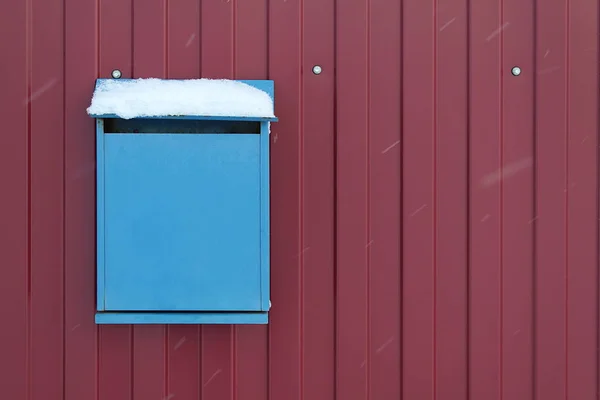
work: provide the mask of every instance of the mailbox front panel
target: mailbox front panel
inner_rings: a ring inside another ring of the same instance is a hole
[[[104,230],[104,311],[261,311],[260,194],[260,134],[148,134],[104,134]]]

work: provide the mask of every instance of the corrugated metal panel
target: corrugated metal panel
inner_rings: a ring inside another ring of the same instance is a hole
[[[0,137],[0,244],[0,314],[3,324],[0,346],[0,386],[3,398],[37,400],[257,399],[432,399],[441,400],[480,399],[596,399],[598,384],[598,3],[593,0],[442,0],[426,2],[419,0],[144,0],[8,0],[0,13],[2,86],[0,104],[3,127]],[[94,326],[94,123],[85,113],[96,76],[106,77],[117,67],[128,77],[219,77],[275,80],[278,122],[272,131],[272,301],[270,326]],[[509,74],[515,64],[523,68],[520,77]],[[320,76],[310,72],[316,63],[324,69]]]

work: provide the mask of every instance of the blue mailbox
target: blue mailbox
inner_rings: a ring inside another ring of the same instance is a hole
[[[270,122],[277,120],[274,114],[274,86],[272,81],[262,80],[239,81],[202,79],[184,80],[140,79],[122,80],[98,79],[88,114],[96,119],[97,171],[97,310],[95,319],[97,324],[183,324],[264,324],[268,322],[269,298],[269,142]]]

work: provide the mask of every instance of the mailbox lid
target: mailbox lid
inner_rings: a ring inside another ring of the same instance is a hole
[[[260,181],[260,135],[248,134],[147,134],[108,134],[104,136],[105,177],[104,200],[104,311],[256,311],[261,309],[261,263],[260,222],[261,214]]]

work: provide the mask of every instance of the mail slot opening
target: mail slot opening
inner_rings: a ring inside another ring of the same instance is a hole
[[[211,119],[205,120],[179,119],[130,119],[108,118],[104,120],[104,132],[108,134],[113,133],[155,133],[208,134],[220,133],[227,134],[260,134],[260,122],[252,121],[218,120]]]

